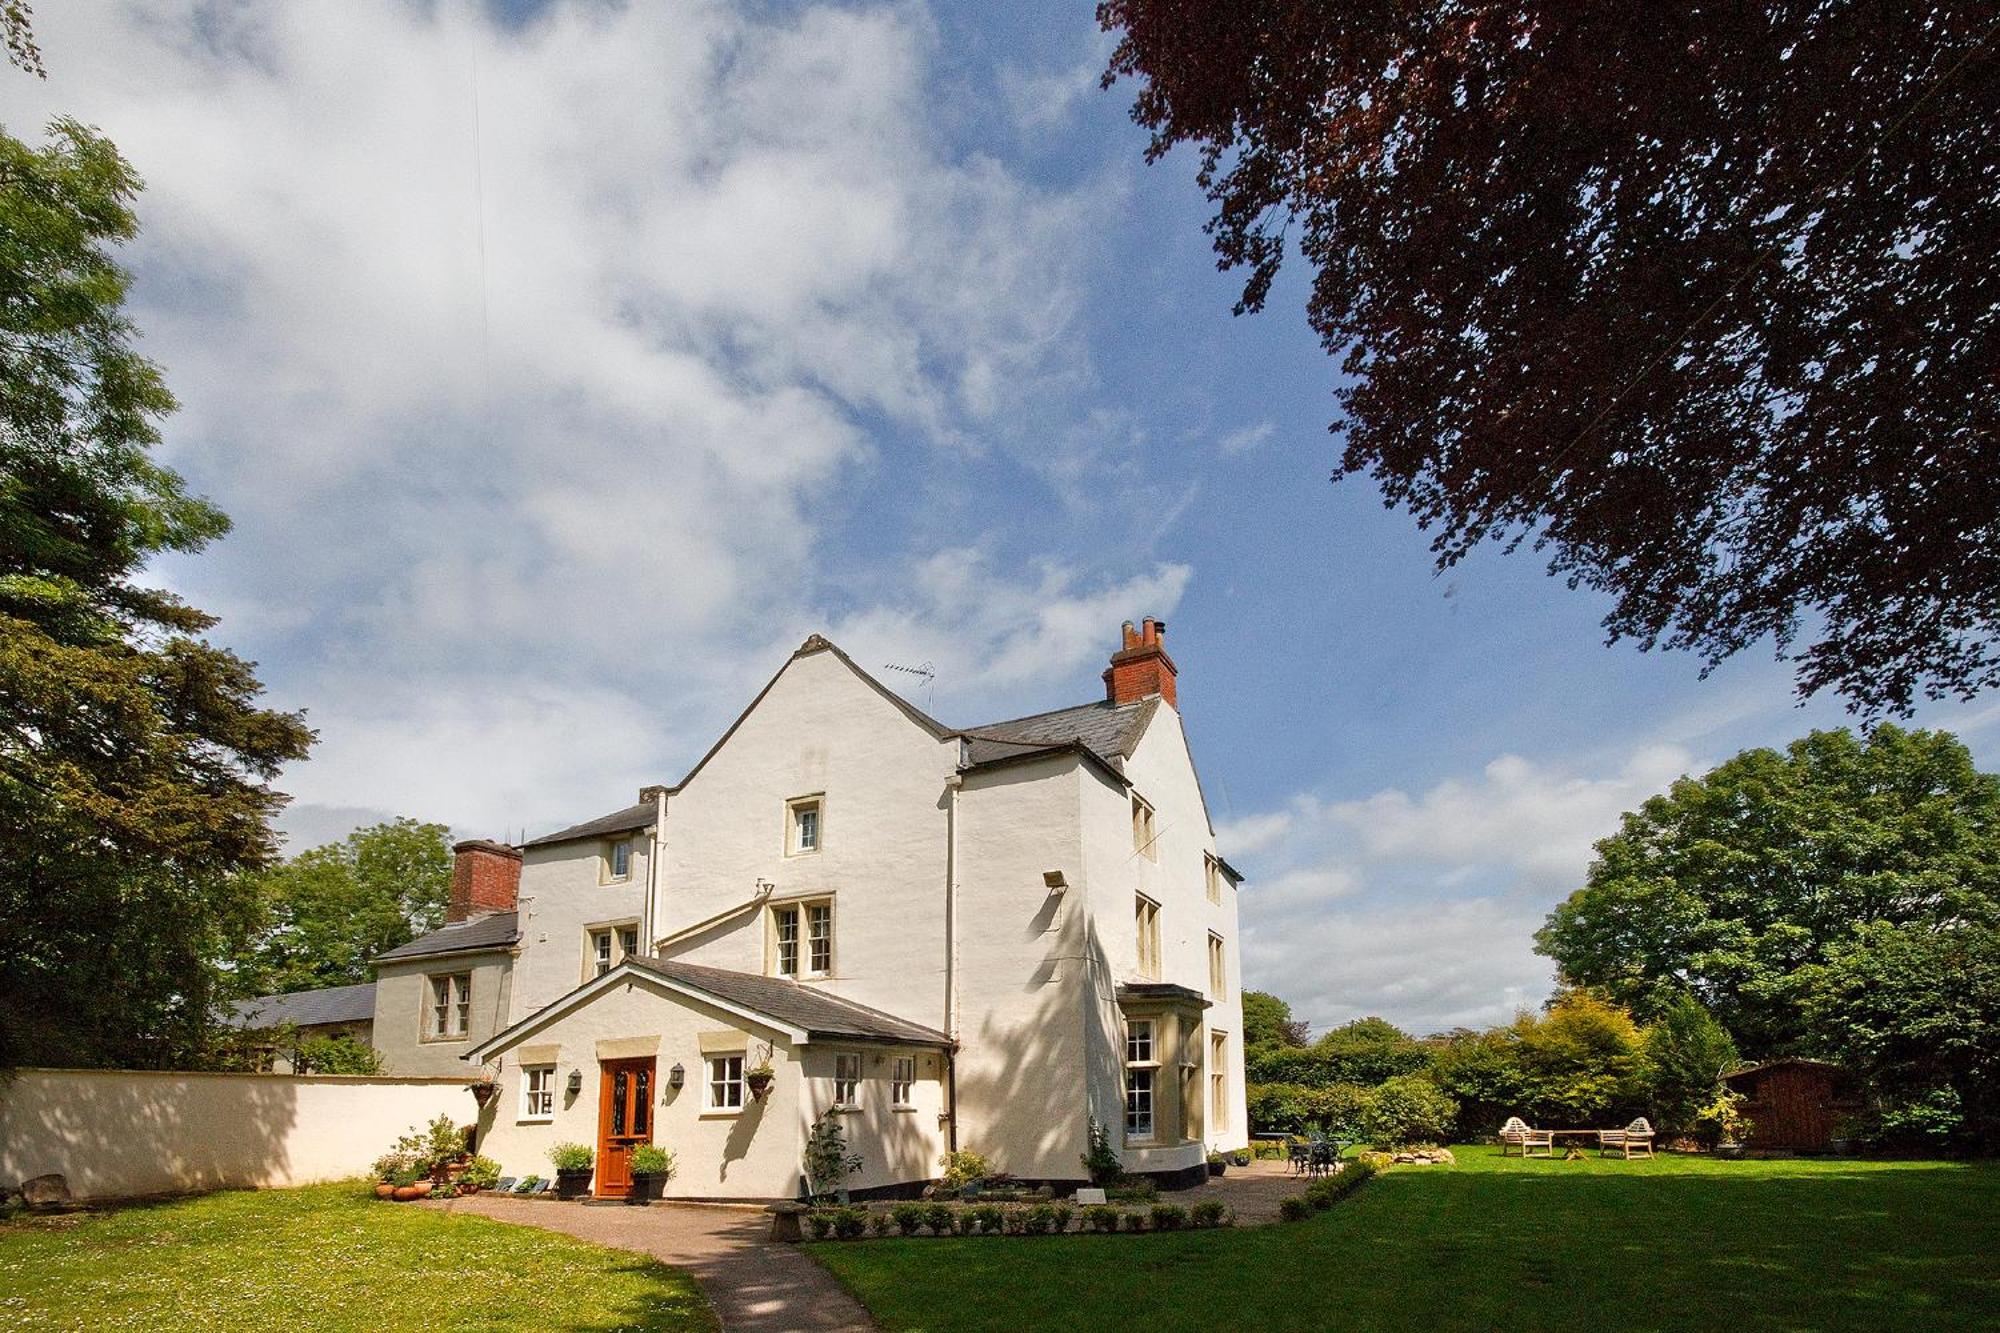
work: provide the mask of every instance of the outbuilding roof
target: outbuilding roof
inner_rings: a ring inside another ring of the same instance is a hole
[[[375,1004],[375,987],[373,983],[359,984],[264,996],[231,1004],[227,1022],[231,1026],[249,1029],[264,1029],[286,1024],[304,1027],[373,1020]]]
[[[465,952],[494,950],[510,947],[519,940],[518,914],[514,912],[489,914],[450,924],[377,956],[375,962],[391,962]]]

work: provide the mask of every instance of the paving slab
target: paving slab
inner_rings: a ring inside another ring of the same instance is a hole
[[[657,1203],[647,1207],[593,1206],[548,1200],[519,1199],[484,1193],[467,1197],[414,1205],[547,1229],[599,1244],[641,1253],[687,1272],[699,1283],[727,1333],[763,1333],[804,1329],[827,1333],[861,1333],[878,1328],[865,1309],[823,1269],[795,1246],[768,1241],[770,1217],[761,1207]]]

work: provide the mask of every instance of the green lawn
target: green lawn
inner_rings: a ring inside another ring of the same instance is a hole
[[[1493,1147],[1460,1148],[1457,1167],[1395,1168],[1312,1221],[1252,1229],[1130,1237],[916,1239],[818,1244],[811,1251],[892,1329],[1394,1329],[1427,1332],[1458,1329],[1992,1329],[2000,1326],[2000,1166],[1917,1162],[1792,1161],[1728,1162],[1697,1158],[1565,1162],[1501,1160]]]
[[[644,1258],[532,1229],[378,1201],[356,1183],[264,1192],[230,1192],[98,1213],[0,1223],[0,1327],[11,1329],[277,1330],[488,1329],[714,1329],[708,1306],[689,1277]]]

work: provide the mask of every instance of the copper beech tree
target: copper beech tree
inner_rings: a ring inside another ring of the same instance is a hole
[[[1342,368],[1339,475],[1367,472],[1430,533],[1441,568],[1491,539],[1546,551],[1555,574],[1610,595],[1609,637],[1695,651],[1709,667],[1768,636],[1796,662],[1799,693],[1832,690],[1867,712],[1905,712],[1918,697],[1966,696],[2000,681],[2000,556],[2000,94],[2000,6],[1989,3],[1465,1],[1418,5],[1371,0],[1105,0],[1097,15],[1120,38],[1104,81],[1136,80],[1135,120],[1152,132],[1149,159],[1193,147],[1220,266],[1246,275],[1238,313],[1260,309],[1290,245],[1313,267],[1309,319]]]

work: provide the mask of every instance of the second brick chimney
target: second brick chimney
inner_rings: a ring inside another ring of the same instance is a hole
[[[445,918],[446,923],[461,922],[475,917],[516,910],[523,854],[514,847],[488,840],[468,840],[455,844],[451,894]]]
[[[1163,646],[1165,623],[1148,616],[1137,630],[1129,620],[1122,624],[1122,648],[1114,654],[1103,676],[1109,702],[1115,705],[1130,703],[1157,694],[1167,703],[1176,707],[1176,668]]]

